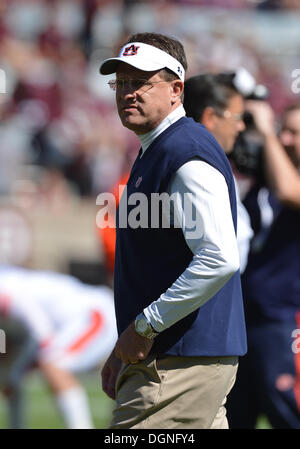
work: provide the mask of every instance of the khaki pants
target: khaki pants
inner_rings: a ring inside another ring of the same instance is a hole
[[[151,357],[135,365],[123,365],[119,374],[116,384],[116,403],[110,428],[115,429],[127,428],[140,429],[220,429],[228,428],[225,405],[226,398],[235,381],[238,363],[238,357],[187,357],[165,356],[158,358]]]

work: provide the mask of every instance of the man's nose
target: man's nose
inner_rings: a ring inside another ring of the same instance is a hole
[[[243,120],[244,119],[240,119],[237,123],[237,129],[239,133],[244,131],[246,128],[246,126]]]
[[[123,98],[134,97],[136,94],[136,92],[133,87],[128,84],[119,89],[119,90],[118,94]]]

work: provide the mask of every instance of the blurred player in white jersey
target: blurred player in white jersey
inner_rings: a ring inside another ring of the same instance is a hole
[[[48,272],[34,271],[13,267],[0,267],[0,315],[9,317],[19,321],[29,332],[32,338],[37,342],[36,361],[38,366],[48,383],[54,395],[67,428],[93,428],[92,420],[86,395],[73,373],[85,371],[99,365],[111,351],[117,338],[112,292],[107,286],[89,286],[70,276],[62,274]],[[1,358],[5,361],[3,354]]]

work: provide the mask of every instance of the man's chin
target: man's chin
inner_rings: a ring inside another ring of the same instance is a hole
[[[125,120],[123,121],[122,122],[123,126],[127,128],[132,131],[137,132],[135,131],[139,129],[139,126],[137,124],[130,121]]]
[[[223,150],[225,153],[227,155],[231,153],[232,153],[233,149],[233,145],[226,145],[228,146],[224,146],[223,149]]]
[[[133,117],[132,116],[128,116],[126,117],[122,117],[121,119],[123,126],[134,132],[138,134],[142,134],[144,133],[143,128],[144,130],[144,125],[137,120]]]

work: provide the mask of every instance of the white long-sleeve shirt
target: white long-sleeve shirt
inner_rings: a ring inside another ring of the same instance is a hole
[[[230,278],[239,269],[239,255],[232,217],[228,189],[224,176],[217,170],[209,164],[198,159],[193,159],[181,166],[172,179],[169,186],[169,194],[176,194],[176,200],[174,206],[174,213],[182,226],[183,233],[187,244],[194,255],[190,264],[166,292],[144,309],[144,314],[157,331],[163,331],[207,302]],[[143,136],[139,136],[143,151],[141,157],[155,138],[169,126],[186,114],[182,106],[174,111],[155,129]],[[184,208],[185,194],[191,194],[193,198],[193,205],[197,219],[197,232],[191,232],[185,216]]]
[[[248,256],[250,248],[250,242],[254,234],[253,230],[251,226],[250,218],[248,213],[240,198],[239,188],[237,182],[234,177],[235,183],[236,192],[237,208],[237,239],[238,247],[240,262],[240,270],[241,274],[245,271],[248,261]]]

